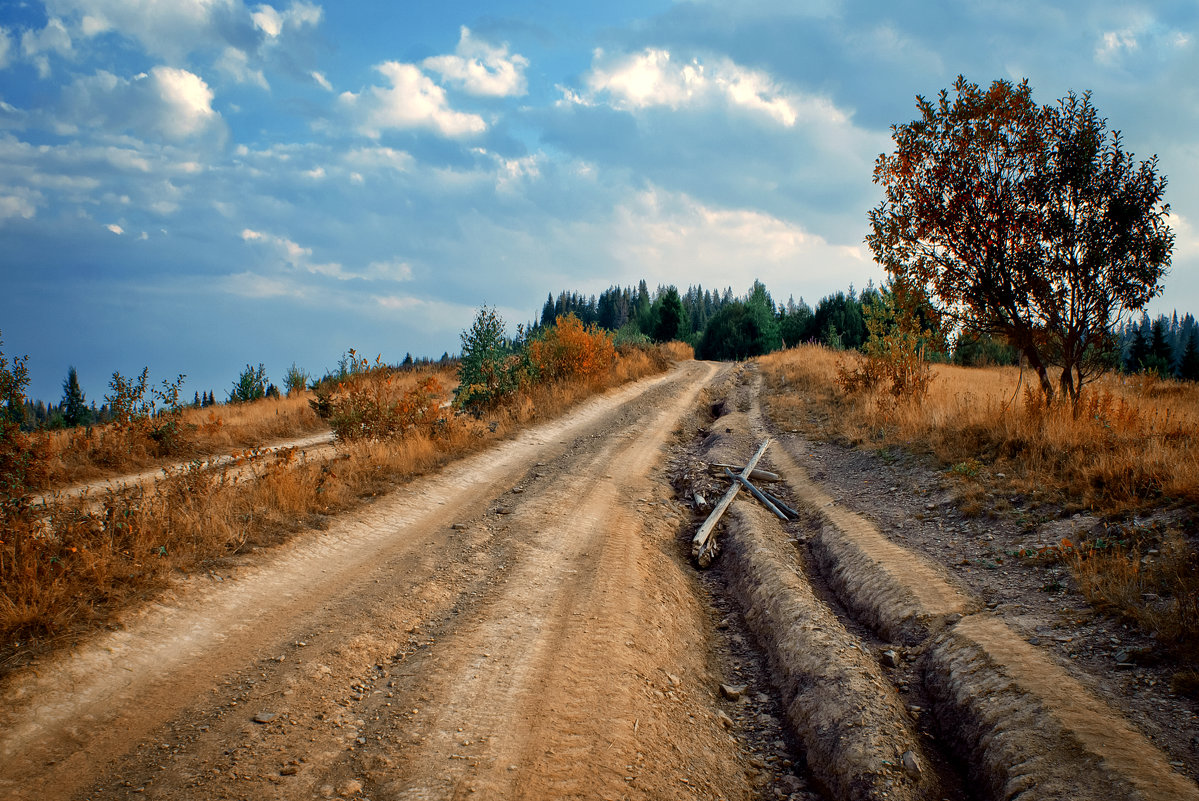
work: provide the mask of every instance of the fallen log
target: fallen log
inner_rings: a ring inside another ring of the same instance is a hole
[[[773,482],[781,482],[782,478],[779,474],[763,470],[753,469],[748,478],[755,481]],[[710,463],[709,468],[712,472],[717,473],[722,469],[727,469],[735,473],[742,472],[745,466],[719,463]]]
[[[725,467],[725,474],[732,480],[739,483],[743,486],[760,502],[771,512],[777,517],[785,522],[790,519],[777,507],[756,487],[744,476],[734,474]]]
[[[692,556],[701,567],[709,566],[712,557],[711,546],[714,541],[712,535],[716,525],[738,492],[741,486],[739,482],[734,482],[719,502],[711,514],[694,536],[692,546]],[[768,437],[740,473],[747,476],[752,472],[754,467],[765,452],[771,441]]]

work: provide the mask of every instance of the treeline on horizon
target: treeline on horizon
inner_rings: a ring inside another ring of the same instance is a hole
[[[889,290],[871,284],[858,293],[854,287],[825,296],[812,308],[801,298],[777,303],[765,285],[757,279],[744,295],[735,295],[731,287],[712,291],[696,284],[681,293],[674,285],[660,285],[652,292],[644,279],[636,286],[611,286],[597,296],[568,291],[548,295],[538,320],[530,328],[552,324],[558,316],[573,314],[583,322],[615,332],[616,342],[681,340],[693,346],[700,359],[742,360],[800,344],[816,343],[838,350],[860,350],[870,336],[865,310]],[[1149,372],[1164,378],[1199,381],[1199,325],[1193,315],[1175,313],[1151,319],[1146,312],[1137,320],[1122,322],[1113,332],[1115,344],[1108,358],[1112,369],[1130,374]],[[1014,365],[1019,363],[1020,352],[1005,342],[990,337],[965,334],[955,338],[937,337],[940,347],[929,347],[924,355],[931,361],[966,366]]]
[[[221,403],[242,403],[270,397],[274,398],[343,381],[356,370],[352,351],[347,351],[340,357],[336,367],[316,378],[293,363],[281,377],[282,389],[271,381],[263,364],[246,365],[221,401],[213,390],[195,391],[189,403],[181,389],[187,376],[181,375],[174,381],[163,381],[161,388],[148,384],[148,368],[138,377],[126,377],[114,371],[103,403],[88,403],[79,383],[76,367],[70,366],[63,382],[63,396],[58,403],[22,398],[19,409],[9,410],[5,402],[4,414],[17,420],[22,431],[49,431],[106,424],[118,418],[119,408],[130,403],[143,405],[154,413],[186,408],[206,408]],[[394,370],[416,369],[433,365],[453,365],[457,359],[446,352],[438,359],[415,357],[409,352],[399,364],[387,366]]]
[[[777,303],[763,282],[755,280],[747,292],[736,296],[730,286],[721,290],[690,286],[682,293],[674,285],[660,285],[652,291],[644,279],[635,286],[612,286],[595,296],[567,290],[548,294],[538,319],[528,323],[527,332],[553,324],[558,317],[572,314],[584,323],[613,332],[616,345],[677,340],[690,344],[700,359],[741,360],[806,343],[817,343],[836,350],[861,350],[869,337],[865,309],[888,290],[870,284],[859,293],[854,287],[825,296],[813,307],[800,298]],[[1116,344],[1110,356],[1111,367],[1127,374],[1150,372],[1164,378],[1199,381],[1199,324],[1191,313],[1152,318],[1143,313],[1140,319],[1121,323],[1113,332]],[[107,423],[115,416],[107,394],[104,403],[86,402],[73,366],[63,381],[63,398],[57,403],[24,398],[19,417],[22,430],[52,430]],[[263,365],[247,365],[227,392],[224,402],[235,403],[288,394],[344,380],[352,371],[353,359],[347,351],[333,369],[315,378],[293,363],[281,378],[282,390],[269,380]],[[962,335],[925,350],[929,361],[974,366],[1018,364],[1019,352],[1005,342],[984,336]],[[184,375],[167,383],[178,406],[205,408],[219,402],[214,391],[195,391],[190,403],[180,390]],[[438,359],[408,355],[391,369],[412,369],[436,364],[451,365],[457,358],[446,352]],[[152,393],[143,375],[134,379],[114,373],[110,387],[115,395],[126,382]]]

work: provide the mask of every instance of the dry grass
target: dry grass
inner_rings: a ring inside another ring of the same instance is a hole
[[[839,363],[859,357],[812,345],[763,357],[770,413],[781,427],[801,430],[818,437],[878,447],[896,445],[932,452],[946,467],[976,461],[985,475],[1005,474],[1008,488],[1018,491],[1054,492],[1072,509],[1088,509],[1107,514],[1126,512],[1172,500],[1199,502],[1199,386],[1112,375],[1087,389],[1076,415],[1067,403],[1047,408],[1018,368],[969,368],[936,364],[927,396],[917,403],[898,401],[883,393],[843,394],[834,384]]]
[[[220,404],[203,409],[187,408],[180,413],[178,440],[166,448],[137,429],[123,429],[111,424],[83,429],[52,432],[44,435],[50,461],[47,488],[63,487],[107,476],[138,471],[187,459],[209,457],[261,446],[274,441],[296,438],[329,429],[307,404],[312,393],[305,392],[294,396],[237,404]]]
[[[1015,491],[1068,512],[1087,510],[1114,519],[1169,506],[1192,507],[1199,499],[1199,386],[1148,378],[1111,375],[1087,389],[1076,414],[1068,404],[1047,408],[1019,368],[966,368],[935,364],[928,394],[918,402],[905,402],[881,393],[847,394],[836,387],[838,368],[859,357],[810,345],[762,358],[768,412],[781,428],[799,430],[811,437],[876,448],[897,446],[935,456],[959,480],[963,511],[979,513]],[[1194,541],[1176,530],[1149,529],[1120,543],[1070,545],[1069,559],[1080,588],[1092,602],[1134,622],[1190,658],[1199,654],[1199,562]]]
[[[15,653],[19,639],[54,637],[104,622],[123,606],[156,590],[175,571],[192,572],[249,550],[278,544],[305,527],[322,526],[324,520],[400,483],[509,436],[531,423],[553,417],[598,391],[665,370],[674,359],[690,357],[690,349],[664,348],[623,350],[605,381],[544,384],[517,395],[513,402],[480,419],[457,414],[426,430],[411,429],[402,438],[343,444],[336,459],[326,462],[303,462],[292,449],[272,455],[254,455],[214,468],[198,461],[172,472],[153,486],[105,493],[101,498],[69,500],[18,518],[0,538],[0,665]],[[246,414],[238,431],[281,430],[267,425],[275,416],[268,404],[259,415]],[[426,373],[402,375],[401,380],[415,382]]]

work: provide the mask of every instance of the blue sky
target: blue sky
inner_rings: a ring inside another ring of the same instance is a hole
[[[882,277],[863,242],[867,211],[880,197],[871,180],[873,160],[890,146],[889,125],[914,118],[916,94],[933,96],[962,73],[975,82],[1028,78],[1040,103],[1084,89],[1137,156],[1159,155],[1177,239],[1171,272],[1152,311],[1199,311],[1199,3],[964,1],[942,3],[760,0],[673,2],[308,2],[246,3],[241,0],[0,0],[0,323],[6,355],[29,354],[34,396],[57,400],[68,365],[75,364],[89,399],[101,400],[113,370],[134,374],[149,365],[153,381],[187,372],[186,392],[213,389],[222,398],[244,364],[263,362],[276,382],[292,362],[320,374],[348,347],[390,360],[457,350],[460,333],[482,302],[497,306],[511,326],[534,317],[547,292],[570,288],[596,293],[614,282],[745,289],[759,277],[777,299],[808,299]]]

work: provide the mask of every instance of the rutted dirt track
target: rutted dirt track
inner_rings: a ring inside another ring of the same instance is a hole
[[[375,798],[526,797],[747,797],[750,790],[735,747],[709,704],[685,703],[690,694],[710,696],[703,611],[689,590],[684,566],[672,551],[680,520],[658,465],[661,447],[717,367],[691,362],[665,377],[642,382],[586,404],[570,416],[404,488],[327,532],[313,532],[267,561],[223,577],[199,577],[179,587],[175,597],[140,612],[125,627],[7,681],[0,723],[0,796],[7,798],[308,798],[332,795]]]
[[[709,573],[697,573],[687,561],[697,492],[715,498],[706,463],[743,459],[766,432],[752,371],[694,362],[595,399],[563,418],[397,490],[364,509],[235,570],[183,580],[157,604],[129,615],[123,627],[8,677],[0,687],[0,799],[276,799],[627,798],[782,799],[1199,798],[1199,791],[1130,725],[1009,631],[939,567],[892,542],[809,480],[791,441],[780,442],[766,460],[789,480],[779,488],[807,517],[784,527],[747,499],[733,504],[721,539],[726,552]]]

